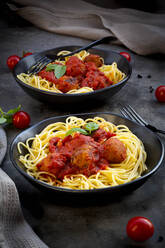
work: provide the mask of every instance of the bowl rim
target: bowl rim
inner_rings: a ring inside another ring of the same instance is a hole
[[[160,167],[164,157],[165,150],[164,145],[161,139],[158,135],[147,128],[139,124],[120,115],[112,112],[92,112],[90,113],[80,113],[65,115],[58,116],[47,118],[43,120],[36,123],[30,127],[21,132],[14,137],[10,145],[9,152],[9,156],[11,161],[14,166],[24,177],[29,179],[37,184],[39,184],[44,187],[55,191],[62,192],[77,194],[93,193],[100,192],[110,191],[114,189],[116,189],[116,190],[129,185],[135,184],[140,181],[146,179],[157,171],[159,167]],[[38,180],[27,174],[24,170],[19,167],[14,159],[13,154],[13,149],[15,145],[15,140],[25,132],[39,126],[43,123],[47,121],[53,120],[57,118],[66,118],[70,116],[83,116],[79,118],[83,118],[86,115],[90,115],[90,114],[94,115],[105,114],[113,115],[126,120],[137,125],[137,126],[142,127],[150,132],[155,135],[160,144],[161,150],[161,155],[158,162],[151,171],[134,180],[133,181],[118,185],[114,186],[110,186],[108,187],[95,189],[79,190],[66,188],[62,188],[55,186],[50,185],[44,182]]]
[[[18,78],[17,77],[16,70],[19,66],[22,61],[22,60],[26,60],[29,56],[28,57],[25,57],[23,58],[17,63],[12,72],[15,79],[19,84],[35,91],[38,92],[48,95],[57,96],[65,96],[69,98],[69,97],[84,96],[93,95],[101,93],[110,89],[114,88],[127,82],[131,76],[132,72],[132,66],[130,62],[128,62],[126,58],[119,53],[115,51],[103,48],[91,48],[91,50],[105,51],[110,52],[116,54],[123,59],[124,59],[127,64],[129,68],[129,73],[124,79],[117,83],[113,85],[106,87],[102,89],[96,90],[90,92],[84,93],[78,93],[74,94],[68,93],[59,93],[43,90],[36,88],[23,82]],[[34,52],[31,56],[33,55],[35,56],[39,55],[44,54],[51,51],[65,47],[68,48],[73,46],[60,46],[55,48],[50,49],[35,53]],[[80,46],[76,46],[76,48],[82,47]]]

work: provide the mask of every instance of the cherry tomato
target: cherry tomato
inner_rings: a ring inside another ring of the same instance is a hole
[[[132,240],[142,242],[148,239],[153,235],[154,231],[154,227],[151,221],[148,219],[144,217],[137,216],[132,218],[128,221],[126,231],[127,229],[127,234]]]
[[[130,63],[131,60],[131,55],[130,57],[129,53],[125,52],[120,52],[120,55],[124,56]]]
[[[7,64],[10,70],[11,68],[11,71],[20,60],[21,58],[19,56],[15,55],[10,55],[12,56],[9,56],[7,60]]]
[[[33,54],[30,52],[28,52],[24,54],[23,57],[26,57]]]
[[[155,95],[158,101],[161,102],[165,102],[165,85],[161,85],[158,87],[157,88],[155,92]]]
[[[30,122],[30,117],[28,113],[23,111],[19,111],[15,113],[12,118],[13,124],[16,128],[23,129],[29,126]]]

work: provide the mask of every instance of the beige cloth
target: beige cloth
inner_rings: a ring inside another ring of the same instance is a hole
[[[19,199],[18,193],[16,187],[14,183],[6,173],[0,168],[0,248],[48,248],[48,246],[42,242],[39,238],[33,231],[24,218],[22,212]],[[5,132],[0,126],[0,164],[1,164],[6,152],[7,148],[7,141]]]
[[[165,14],[153,14],[131,9],[122,8],[120,9],[108,9],[96,6],[80,0],[17,0],[13,0],[23,6],[17,9],[18,14],[38,27],[56,33],[76,36],[93,40],[99,39],[105,36],[116,36],[121,43],[131,50],[141,55],[146,55],[156,53],[165,53]]]

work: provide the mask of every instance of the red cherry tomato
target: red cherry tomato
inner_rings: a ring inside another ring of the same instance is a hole
[[[30,117],[28,113],[23,111],[19,111],[15,113],[12,118],[13,124],[16,128],[23,129],[29,126],[30,122]]]
[[[165,85],[162,85],[158,87],[157,88],[155,92],[155,95],[156,97],[159,102],[165,102]]]
[[[24,54],[23,57],[26,57],[33,54],[30,52],[28,52]]]
[[[126,231],[127,229],[127,234],[132,240],[142,242],[148,239],[153,235],[154,231],[154,227],[151,221],[148,219],[144,217],[137,216],[132,218],[128,221]]]
[[[130,57],[129,53],[125,52],[120,52],[120,55],[124,56],[130,63],[131,60],[131,55]]]
[[[12,56],[9,56],[7,60],[7,64],[10,70],[11,68],[11,71],[20,60],[21,58],[19,56],[15,55],[10,55]]]

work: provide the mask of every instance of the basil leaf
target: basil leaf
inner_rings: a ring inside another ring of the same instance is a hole
[[[11,109],[5,114],[9,115],[7,114],[13,114],[19,111],[21,107],[21,106],[20,104],[17,108]]]
[[[94,122],[90,122],[85,125],[85,129],[90,133],[93,131],[97,130],[99,127],[100,126],[96,123]]]
[[[88,135],[87,131],[81,128],[73,128],[68,131],[67,132],[65,135],[66,136],[70,135],[75,132],[77,132],[81,133],[85,135]]]
[[[64,75],[66,71],[66,66],[65,65],[55,64],[49,64],[51,65],[47,65],[46,70],[46,71],[50,71],[54,70],[54,73],[57,79],[58,79]]]
[[[7,123],[12,123],[12,115],[4,115],[4,119],[5,118]]]
[[[12,119],[13,115],[14,114],[20,110],[21,109],[21,105],[20,104],[17,108],[11,109],[7,112],[5,112],[1,109],[3,108],[0,108],[0,124],[7,123],[12,123]]]
[[[0,109],[0,114],[3,115],[4,113],[1,107]]]
[[[2,117],[0,119],[0,124],[2,124],[6,122],[7,121],[6,118]]]
[[[58,79],[64,75],[66,71],[66,66],[64,65],[57,65],[54,71],[56,78]]]
[[[45,70],[47,71],[51,71],[56,69],[55,68],[57,67],[57,64],[50,64],[48,65],[47,65]]]

